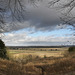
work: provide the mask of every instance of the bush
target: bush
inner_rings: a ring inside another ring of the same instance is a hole
[[[7,54],[6,56],[7,53],[6,48],[4,43],[0,38],[0,58],[7,58]]]
[[[47,58],[45,54],[44,57],[45,58]]]
[[[67,50],[70,52],[75,52],[75,47],[73,47],[75,46],[71,47]]]

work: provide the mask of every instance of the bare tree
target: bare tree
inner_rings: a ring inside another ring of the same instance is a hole
[[[13,23],[13,26],[15,26],[15,23],[17,20],[19,22],[23,21],[25,18],[26,15],[24,14],[27,13],[28,14],[28,12],[26,12],[26,8],[25,8],[25,1],[27,1],[32,4],[33,6],[36,6],[36,2],[37,0],[0,0],[0,33],[3,33],[4,31],[8,31],[8,30],[6,30],[6,28],[8,25],[6,25],[7,22],[10,23],[10,25],[12,25],[12,23]],[[39,1],[39,0],[38,0]],[[13,23],[14,22],[14,23]],[[15,28],[15,27],[14,28]]]
[[[62,10],[60,11],[61,15],[59,17],[62,22],[63,20],[63,24],[67,24],[73,26],[74,31],[75,29],[75,14],[74,16],[75,8],[75,0],[49,0],[48,4],[48,8],[55,8],[57,10]],[[33,4],[37,7],[36,2],[37,1],[45,1],[43,0],[30,0],[32,3]]]
[[[35,7],[37,7],[37,3],[36,5],[37,1],[44,1],[42,0],[0,0],[0,33],[1,33],[3,32],[8,30],[5,30],[5,27],[7,27],[6,23],[9,22],[11,23],[14,22],[19,21],[20,22],[25,19],[25,14],[23,13],[26,13],[25,7],[25,3],[24,5],[25,1],[27,1],[33,5]],[[62,1],[64,1],[66,0],[63,0],[51,0],[48,2],[48,6],[49,8],[54,7],[57,9],[58,8],[59,9],[63,9],[62,13],[61,11],[62,16],[59,16],[60,18],[63,22],[63,24],[68,24],[72,26],[73,26],[74,30],[75,28],[75,23],[74,25],[75,21],[75,15],[72,14],[72,13],[75,9],[75,0],[67,0],[66,1],[66,2],[62,3]],[[12,22],[10,22],[11,20]],[[15,26],[14,24],[13,26]]]
[[[24,8],[25,8],[23,5],[23,1],[25,0],[0,0],[0,33],[4,31],[4,27],[6,26],[6,22],[13,21],[18,20],[16,21],[21,21],[21,19],[24,19],[23,14],[23,12],[25,12]],[[9,20],[9,18],[10,18],[10,19]]]
[[[55,8],[56,10],[60,10],[61,15],[59,16],[60,20],[64,23],[62,24],[67,24],[73,27],[74,31],[75,29],[75,14],[74,16],[75,10],[75,0],[47,0],[49,1],[48,4],[48,8]],[[43,0],[29,0],[34,6],[38,7],[36,3],[36,1],[45,1]]]
[[[48,4],[49,9],[50,7],[56,7],[56,9],[60,9],[64,11],[61,11],[62,16],[60,16],[60,18],[63,22],[63,24],[67,24],[73,26],[74,31],[75,29],[75,14],[74,16],[75,8],[75,0],[66,0],[66,3],[65,0],[51,0]],[[64,1],[64,3],[61,2]],[[54,5],[55,5],[56,6],[54,6]]]
[[[75,10],[75,0],[66,0],[66,3],[65,0],[63,0],[64,2],[65,3],[60,3],[63,1],[61,0],[52,0],[48,3],[49,5],[49,7],[54,7],[55,4],[57,7],[57,8],[62,9],[63,9],[63,12],[61,12],[62,16],[59,16],[61,21],[63,21],[63,24],[67,24],[73,27],[72,30],[73,28],[74,32],[73,36],[75,36],[75,14],[74,16]],[[73,46],[75,43],[75,42],[73,42]],[[74,38],[73,40],[75,40]]]

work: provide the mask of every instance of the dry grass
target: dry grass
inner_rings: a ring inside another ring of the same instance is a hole
[[[16,59],[17,57],[13,59],[10,60],[0,59],[0,75],[41,75],[42,73],[42,69],[44,74],[45,75],[75,75],[75,53],[69,53],[71,54],[67,53],[66,52],[65,57],[46,57],[46,56],[43,58],[40,57],[36,55],[29,55],[31,54],[27,55],[24,55],[19,58],[18,59],[17,61]],[[12,55],[11,56],[12,58]]]
[[[0,75],[24,75],[25,74],[25,70],[23,66],[20,64],[6,60],[0,59]]]
[[[64,75],[66,73],[70,72],[74,72],[75,70],[75,58],[69,59],[71,58],[67,59],[69,58],[65,59],[63,59],[58,61],[51,65],[47,65],[49,66],[46,68],[45,67],[47,75],[50,75],[48,74],[53,75],[57,75],[55,74],[59,75],[57,74],[62,75],[60,74]]]
[[[68,48],[63,48],[65,47],[61,48],[27,48],[24,50],[8,50],[9,56],[9,57],[14,59],[15,58],[26,56],[30,55],[35,56],[35,55],[41,57],[45,57],[43,56],[50,57],[52,56],[57,57],[63,57],[65,55],[63,55],[66,50],[67,52]]]
[[[44,75],[75,75],[75,57],[72,57],[71,55],[71,57],[57,58],[52,57],[54,58],[40,58],[36,60],[34,60],[30,62],[26,63],[28,64],[17,63],[12,61],[0,59],[0,75],[41,75],[42,73],[41,68],[39,68],[35,67],[38,66],[42,67],[44,71]],[[72,55],[74,56],[75,54],[73,53]]]

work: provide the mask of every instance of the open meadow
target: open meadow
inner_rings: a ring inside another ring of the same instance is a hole
[[[61,48],[34,48],[18,49],[19,50],[12,49],[8,49],[7,52],[8,52],[9,60],[4,59],[0,59],[0,75],[75,75],[75,53],[72,53],[68,54],[68,47],[63,47]]]
[[[8,52],[9,60],[0,59],[0,75],[75,75],[75,55],[74,53],[70,54],[66,53],[68,52],[68,47],[63,47],[61,48],[29,48],[23,49],[13,50],[9,49],[7,50]]]
[[[42,58],[43,57],[63,57],[64,53],[67,52],[68,48],[69,47],[63,47],[61,48],[28,48],[15,50],[9,49],[8,50],[9,55],[13,56],[14,57],[18,57],[30,55],[34,56],[38,56]]]

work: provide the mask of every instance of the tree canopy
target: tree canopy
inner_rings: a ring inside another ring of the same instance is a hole
[[[6,48],[4,43],[0,38],[0,58],[7,58],[7,53]]]

